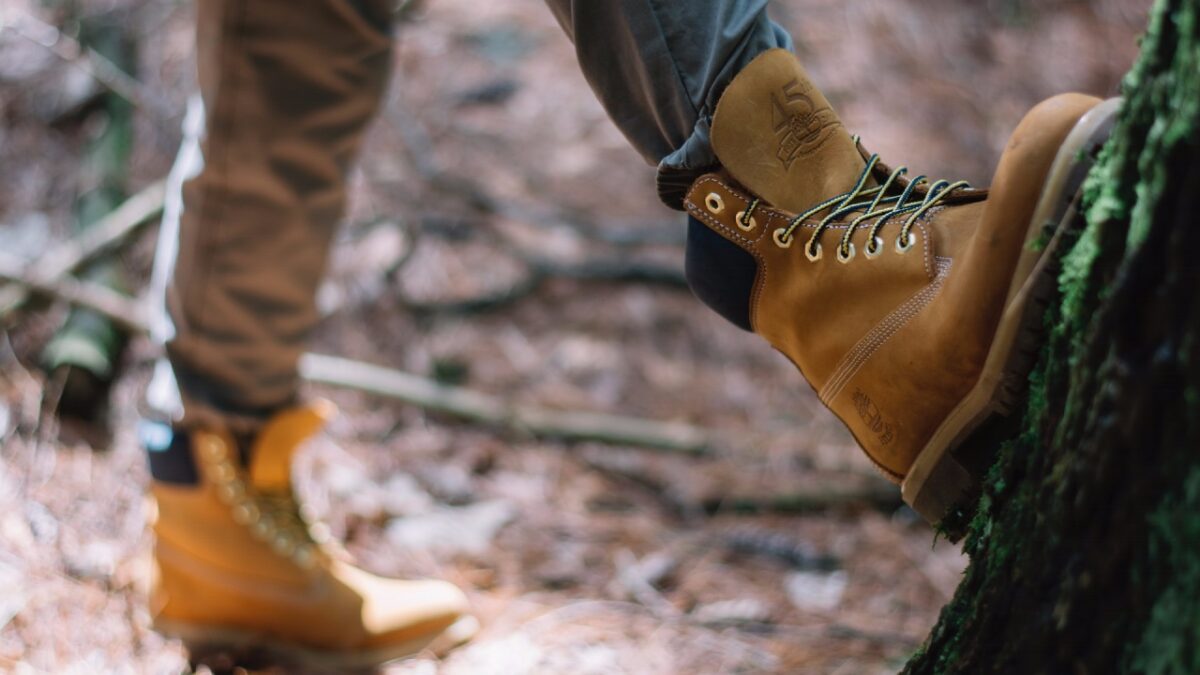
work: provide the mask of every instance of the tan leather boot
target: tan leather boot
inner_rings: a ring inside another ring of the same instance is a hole
[[[260,646],[322,666],[355,667],[377,664],[419,651],[448,631],[470,630],[466,597],[457,587],[442,581],[408,581],[380,578],[348,564],[317,527],[308,527],[293,496],[290,471],[293,453],[300,444],[318,430],[332,410],[332,404],[321,403],[280,413],[267,424],[255,441],[248,470],[243,469],[233,439],[221,432],[191,432],[190,441],[199,480],[191,486],[156,481],[151,490],[157,503],[155,557],[158,572],[151,599],[156,628],[196,646]]]
[[[1042,311],[1035,299],[1053,286],[1048,253],[1072,218],[1078,192],[1094,151],[1107,135],[1116,104],[1081,95],[1061,95],[1034,108],[1015,131],[997,169],[991,190],[974,189],[962,182],[931,181],[885,165],[853,139],[792,54],[777,49],[759,56],[732,81],[720,100],[712,126],[712,142],[724,170],[698,179],[689,192],[688,278],[697,295],[729,320],[764,337],[797,366],[825,404],[845,423],[871,460],[892,480],[903,483],[903,498],[929,521],[936,522],[976,483],[980,468],[970,461],[971,434],[1015,404],[1035,354]]]

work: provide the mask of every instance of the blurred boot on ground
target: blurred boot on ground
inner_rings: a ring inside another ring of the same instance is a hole
[[[378,577],[353,566],[321,525],[307,522],[292,489],[291,469],[294,453],[333,413],[332,403],[320,402],[278,413],[266,423],[244,452],[232,435],[221,429],[195,430],[176,434],[165,448],[151,448],[152,494],[156,503],[154,559],[157,571],[151,597],[151,608],[157,630],[181,638],[194,649],[259,647],[313,664],[334,667],[370,666],[422,651],[438,640],[440,648],[469,638],[475,629],[464,593],[450,583],[433,580],[397,580]]]

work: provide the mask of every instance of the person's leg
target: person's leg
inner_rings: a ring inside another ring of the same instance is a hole
[[[613,0],[609,2],[590,2],[586,0],[545,0],[574,44],[582,71],[615,124],[647,161],[658,166],[658,191],[666,205],[682,210],[684,196],[695,179],[718,164],[709,140],[712,117],[721,94],[732,79],[759,54],[774,48],[792,49],[791,36],[767,17],[767,0],[710,0],[684,3],[667,0]]]
[[[331,238],[343,211],[346,175],[386,86],[391,52],[390,24],[391,1],[292,0],[206,0],[197,3],[197,46],[200,83],[207,118],[203,172],[186,184],[178,260],[167,301],[176,332],[167,349],[184,398],[188,426],[219,416],[225,424],[252,425],[294,400],[297,387],[297,360],[317,317],[314,298],[326,265]]]
[[[935,523],[966,494],[977,490],[982,466],[976,429],[986,434],[1017,401],[1037,340],[1038,304],[1028,298],[1053,281],[1052,266],[1041,263],[1047,222],[1063,229],[1093,149],[1105,135],[1116,105],[1085,96],[1062,95],[1034,109],[1014,134],[990,191],[972,189],[964,182],[909,179],[903,167],[893,170],[862,150],[790,49],[789,36],[765,16],[766,0],[717,0],[701,3],[636,0],[591,3],[580,0],[546,0],[576,45],[581,66],[605,108],[637,149],[659,166],[658,189],[665,203],[689,211],[685,272],[696,296],[739,327],[759,333],[800,368],[821,399],[844,422],[883,474],[902,484],[905,501]]]
[[[455,641],[471,631],[464,593],[444,581],[384,579],[353,567],[303,518],[291,484],[292,457],[332,412],[329,403],[297,404],[297,359],[317,318],[314,297],[324,270],[334,228],[342,213],[347,171],[383,93],[390,59],[389,0],[204,0],[198,2],[198,61],[207,122],[203,170],[185,185],[176,270],[167,297],[174,331],[167,347],[183,399],[184,417],[172,428],[147,424],[146,440],[156,507],[152,612],[158,629],[199,645],[251,644],[280,647],[335,669],[374,664],[423,649],[436,639]]]

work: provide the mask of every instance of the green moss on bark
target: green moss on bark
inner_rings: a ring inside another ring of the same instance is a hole
[[[972,673],[1142,673],[1164,675],[1200,673],[1200,262],[1200,50],[1200,3],[1196,0],[1161,0],[1155,5],[1139,62],[1124,82],[1127,101],[1117,126],[1085,188],[1086,225],[1061,258],[1060,295],[1047,314],[1048,339],[1034,374],[1021,432],[1002,446],[967,534],[966,549],[973,560],[954,600],[947,606],[923,649],[907,664],[907,674]]]
[[[1126,660],[1126,671],[1158,675],[1172,675],[1178,673],[1200,673],[1200,613],[1197,600],[1200,596],[1200,468],[1192,467],[1180,493],[1165,500],[1150,517],[1150,559],[1171,572],[1164,588],[1151,608],[1150,615],[1140,639],[1132,642]]]

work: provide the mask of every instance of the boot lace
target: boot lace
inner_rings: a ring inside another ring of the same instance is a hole
[[[297,562],[307,562],[310,557],[323,553],[334,558],[345,559],[349,556],[331,537],[328,527],[322,522],[311,523],[305,518],[301,508],[292,490],[280,493],[258,493],[256,501],[263,515],[269,522],[274,533],[272,544],[280,554],[301,558]]]
[[[269,517],[277,534],[282,535],[295,545],[303,543],[316,543],[310,531],[308,523],[301,514],[299,506],[294,496],[290,492],[278,494],[260,493],[258,497],[259,506],[264,516]]]
[[[796,230],[806,221],[828,211],[814,230],[805,247],[805,253],[810,261],[819,260],[822,254],[820,238],[834,223],[852,214],[859,213],[849,224],[838,245],[837,256],[839,261],[845,263],[855,256],[854,246],[851,240],[857,230],[873,219],[866,248],[867,257],[874,257],[882,253],[884,243],[878,234],[886,224],[897,217],[908,215],[901,227],[896,243],[897,250],[902,253],[910,249],[915,242],[911,232],[917,220],[957,191],[971,187],[967,181],[939,180],[931,183],[924,174],[911,179],[901,192],[895,193],[898,180],[908,174],[908,168],[903,166],[896,168],[881,185],[868,188],[867,184],[880,160],[878,153],[869,158],[854,187],[849,191],[826,200],[795,216],[787,225],[774,231],[774,240],[781,248],[790,248]],[[746,210],[739,214],[742,226],[748,225],[761,200],[755,198]],[[924,195],[919,201],[913,197],[920,185],[929,183]]]
[[[259,490],[250,485],[244,470],[235,463],[231,446],[215,434],[202,436],[198,445],[199,457],[214,484],[217,498],[229,507],[234,521],[247,528],[254,537],[270,546],[277,554],[289,558],[302,567],[310,570],[324,557],[344,558],[344,553],[331,539],[328,528],[321,523],[310,524],[304,517],[292,490]]]

